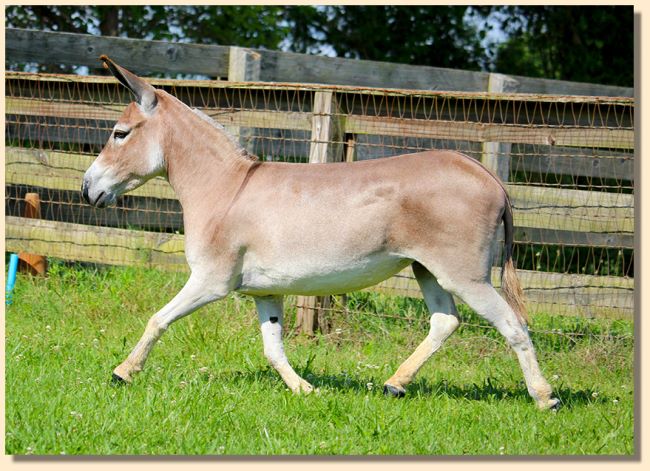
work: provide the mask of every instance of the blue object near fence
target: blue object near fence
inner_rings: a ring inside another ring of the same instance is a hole
[[[9,269],[7,278],[6,289],[6,305],[11,305],[13,302],[13,291],[15,284],[19,258],[17,254],[11,254],[10,258]]]

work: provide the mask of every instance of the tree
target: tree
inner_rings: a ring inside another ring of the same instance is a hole
[[[31,28],[53,31],[84,33],[147,39],[162,39],[186,42],[219,44],[261,48],[278,48],[280,43],[288,33],[288,28],[281,24],[284,12],[283,7],[265,6],[8,6],[6,10],[6,27]]]
[[[343,57],[478,70],[484,67],[483,59],[485,55],[481,44],[482,32],[466,19],[472,8],[464,6],[405,6],[384,5],[380,6],[326,6],[315,9],[311,7],[296,7],[288,9],[288,19],[293,28],[291,49],[298,52],[319,52],[331,50],[339,57]]]
[[[502,73],[632,87],[634,83],[634,20],[633,6],[508,6],[499,8],[503,18],[501,26],[508,35],[508,40],[496,48],[496,57],[493,68]]]
[[[398,6],[394,5],[364,6],[334,5],[318,6],[6,6],[6,26],[24,28],[187,42],[232,45],[334,55],[344,57],[473,70],[490,70],[510,74],[627,86],[633,86],[634,40],[633,6]],[[504,31],[497,41],[488,41],[485,34],[496,28]]]
[[[391,61],[424,65],[478,69],[483,66],[479,32],[464,20],[469,7],[387,6],[292,6],[286,7],[268,6],[9,6],[6,10],[6,26],[13,27],[140,38],[230,45],[309,52],[333,51],[340,57]]]
[[[155,40],[232,45],[238,45],[246,47],[278,49],[281,41],[288,35],[288,26],[281,25],[284,12],[284,8],[269,6],[87,6],[8,6],[6,10],[6,26],[11,27],[114,36]],[[69,66],[36,65],[36,70],[43,72],[55,72],[68,73],[75,72],[76,68]],[[104,73],[100,67],[91,73]]]

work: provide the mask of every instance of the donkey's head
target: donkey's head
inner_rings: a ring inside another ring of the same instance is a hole
[[[115,125],[110,137],[104,148],[85,174],[82,185],[82,195],[84,200],[94,206],[105,207],[114,204],[118,196],[140,186],[153,177],[164,174],[166,165],[163,147],[165,133],[161,116],[159,98],[165,99],[152,86],[132,73],[116,64],[103,54],[100,59],[104,62],[104,66],[110,70],[116,78],[134,94],[136,101],[127,106],[124,112]]]

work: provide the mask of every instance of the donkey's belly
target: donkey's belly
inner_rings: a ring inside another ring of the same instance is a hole
[[[266,267],[255,264],[245,265],[242,274],[242,281],[237,291],[245,294],[256,295],[288,294],[305,295],[321,295],[342,293],[358,290],[378,283],[394,275],[409,265],[413,260],[387,254],[375,254],[362,259],[339,264],[323,261],[317,264],[304,265],[299,262],[282,264],[275,264]]]

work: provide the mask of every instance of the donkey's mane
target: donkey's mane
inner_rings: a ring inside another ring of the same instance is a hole
[[[257,157],[250,153],[236,140],[234,136],[227,131],[226,128],[211,117],[195,107],[190,109],[199,117],[217,129],[225,135],[235,147],[237,151],[238,155],[252,161],[256,161],[259,159]]]

